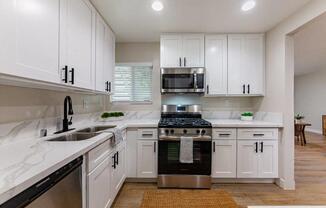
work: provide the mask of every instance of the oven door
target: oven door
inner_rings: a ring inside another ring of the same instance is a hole
[[[161,69],[161,92],[164,93],[202,93],[205,91],[204,82],[204,69],[200,68],[196,68],[176,69],[170,68],[168,69]]]
[[[161,175],[170,175],[168,174],[175,175],[211,175],[211,156],[212,152],[211,148],[212,142],[210,141],[193,141],[193,163],[189,164],[184,163],[180,163],[179,159],[180,151],[180,141],[173,141],[159,140],[158,147],[158,174]]]

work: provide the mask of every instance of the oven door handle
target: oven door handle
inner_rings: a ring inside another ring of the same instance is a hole
[[[159,136],[159,140],[162,141],[180,141],[180,138],[182,137],[178,136]],[[212,141],[212,137],[210,136],[204,136],[206,135],[202,136],[193,137],[193,141]]]

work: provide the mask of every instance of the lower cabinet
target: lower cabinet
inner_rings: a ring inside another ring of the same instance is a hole
[[[140,178],[156,178],[157,176],[157,140],[138,140],[137,143],[137,177]]]
[[[112,164],[111,161],[111,157],[107,157],[98,167],[96,167],[94,171],[88,175],[87,184],[88,182],[88,208],[105,208],[110,207],[113,200],[113,198],[111,192],[111,185],[112,181],[111,174],[111,168]]]
[[[235,178],[236,176],[236,163],[237,141],[235,140],[213,140],[212,162],[212,177],[215,178]]]
[[[238,141],[238,145],[237,168],[237,178],[278,178],[278,141],[260,140],[243,140]]]
[[[89,170],[87,181],[87,208],[106,208],[110,207],[116,196],[123,184],[126,176],[126,155],[126,142],[124,141],[112,149],[108,151],[110,152],[106,157],[103,162],[98,165],[94,168]],[[105,152],[109,149],[103,149],[103,144],[91,150],[88,154],[88,167],[94,161],[100,160],[103,155],[107,155]],[[90,154],[95,151],[99,157],[94,157],[94,154]]]

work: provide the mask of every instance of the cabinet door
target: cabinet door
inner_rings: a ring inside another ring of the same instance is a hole
[[[246,35],[245,39],[246,57],[246,70],[249,76],[247,77],[249,88],[250,86],[249,93],[249,94],[258,95],[263,95],[265,90],[264,91],[265,81],[265,46],[264,35],[257,34],[259,35]]]
[[[74,81],[74,86],[89,89],[93,89],[94,75],[94,66],[95,60],[94,56],[95,46],[95,12],[88,0],[62,0],[62,4],[61,29],[61,45],[60,64],[63,68],[66,64],[70,70],[69,81]]]
[[[0,5],[1,9],[1,18],[0,22],[1,28],[1,33],[0,37],[1,41],[0,58],[0,73],[12,75],[25,78],[55,83],[60,83],[59,66],[59,26],[60,4],[60,0],[18,0],[14,1],[1,1]]]
[[[161,63],[161,67],[179,67],[183,66],[182,53],[181,55],[182,49],[182,36],[180,35],[163,35],[162,37],[161,35],[160,48],[161,57],[160,59]]]
[[[260,140],[259,145],[258,174],[259,179],[260,178],[277,178],[278,176],[278,141],[261,141]]]
[[[190,35],[183,35],[182,40],[182,55],[183,67],[204,67],[204,40],[204,35],[194,35],[188,34]]]
[[[256,153],[256,141],[258,145],[258,141],[256,140],[240,140],[242,141],[238,141],[238,145],[237,164],[237,177],[240,178],[254,178],[258,177],[258,153]],[[257,147],[257,152],[258,150],[258,146]]]
[[[153,178],[157,177],[157,142],[155,141],[151,141],[139,140],[137,146],[138,144],[137,153],[137,177],[142,178]]]
[[[91,208],[106,208],[110,207],[111,204],[113,200],[110,188],[111,180],[111,157],[109,157],[99,165],[93,172],[88,175],[88,207]]]
[[[228,93],[232,95],[264,95],[264,76],[265,72],[264,61],[264,36],[259,34],[260,35],[229,35],[228,38]]]
[[[95,64],[96,68],[95,75],[96,76],[95,83],[95,87],[96,91],[105,92],[106,90],[106,81],[104,76],[105,66],[105,54],[106,56],[105,51],[108,46],[107,47],[105,43],[106,33],[106,25],[102,18],[98,15],[97,14],[96,27],[96,56],[95,60],[96,60]]]
[[[212,166],[212,177],[215,178],[235,178],[236,176],[236,162],[237,164],[236,157],[237,153],[236,140],[213,140],[213,145]]]
[[[227,93],[227,39],[227,35],[210,35],[205,37],[205,55],[206,77],[206,83],[207,87],[206,94],[209,95],[226,95]]]
[[[116,159],[117,163],[116,165],[116,169],[113,173],[113,188],[112,192],[114,193],[114,196],[118,193],[124,182],[126,174],[125,171],[125,142],[123,142],[118,148],[116,155]]]
[[[112,93],[113,91],[113,77],[115,65],[115,36],[111,29],[108,27],[106,27],[105,45],[104,50],[104,57],[105,55],[104,62],[104,78],[106,83],[107,81],[107,91],[108,93]]]

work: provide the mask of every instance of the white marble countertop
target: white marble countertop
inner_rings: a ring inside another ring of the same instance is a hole
[[[254,121],[242,121],[238,119],[204,119],[212,123],[212,127],[231,128],[243,128],[247,127],[252,128],[282,128],[284,124],[280,123],[272,122],[253,120]]]
[[[93,148],[112,137],[112,133],[103,133],[91,139],[82,141],[60,142],[51,142],[45,141],[55,136],[46,137],[41,139],[32,138],[6,144],[0,145],[0,204],[1,204],[24,190],[66,164],[89,151]],[[127,120],[112,122],[101,122],[91,123],[87,126],[81,126],[77,128],[80,129],[91,126],[100,125],[117,125],[120,129],[141,127],[144,128],[157,128],[159,119],[138,119],[136,120]],[[282,124],[269,122],[258,121],[246,122],[238,120],[230,120],[206,119],[212,123],[213,127],[282,127]]]

